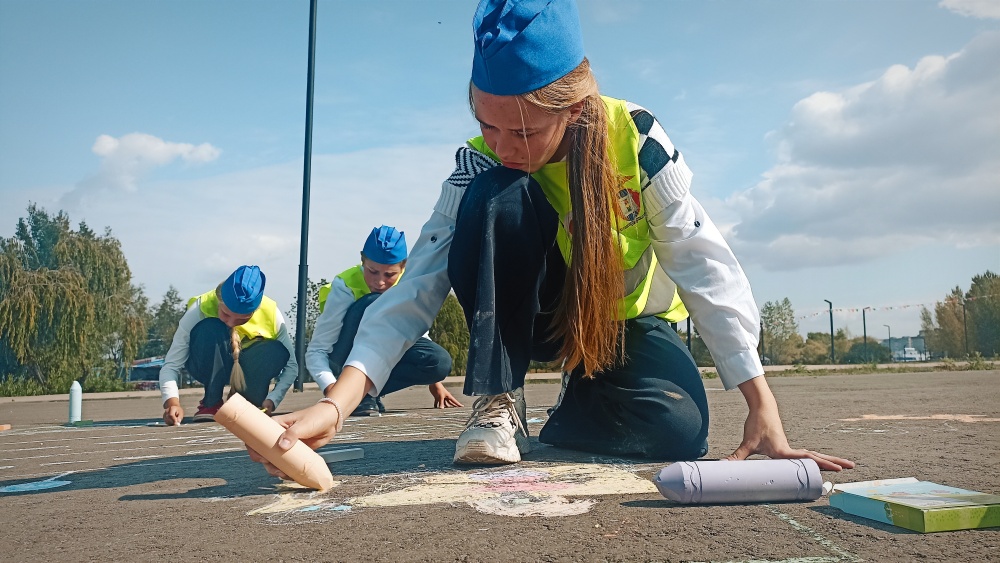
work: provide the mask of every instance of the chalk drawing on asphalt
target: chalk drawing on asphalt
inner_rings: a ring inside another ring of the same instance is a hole
[[[436,472],[373,476],[374,490],[370,493],[345,499],[340,494],[336,499],[329,495],[339,493],[335,488],[323,494],[293,485],[284,485],[270,504],[248,512],[250,516],[265,515],[267,524],[313,523],[328,518],[341,517],[356,509],[444,504],[469,506],[480,512],[513,517],[532,516],[555,517],[583,514],[599,501],[590,498],[574,499],[566,498],[624,494],[655,494],[656,490],[652,482],[623,467],[598,464],[576,464],[546,465],[523,462],[521,467],[465,472]]]

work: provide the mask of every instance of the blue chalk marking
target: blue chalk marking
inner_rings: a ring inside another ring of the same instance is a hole
[[[0,493],[27,492],[42,490],[60,487],[70,484],[72,482],[57,480],[61,477],[68,475],[73,472],[67,472],[39,481],[19,484],[0,487]]]

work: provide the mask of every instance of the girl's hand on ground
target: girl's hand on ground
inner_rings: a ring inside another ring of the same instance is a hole
[[[733,460],[741,460],[755,454],[763,455],[775,459],[795,459],[810,458],[814,460],[821,470],[829,470],[840,471],[845,468],[853,468],[855,465],[853,461],[809,450],[791,448],[785,435],[777,409],[766,408],[753,410],[748,416],[744,426],[744,434],[742,444],[726,459]]]
[[[181,424],[184,414],[183,410],[179,405],[169,405],[164,409],[163,419],[166,425],[170,426],[179,425]]]
[[[434,408],[445,409],[443,408],[460,407],[465,406],[457,400],[445,387],[442,383],[439,382],[429,386],[429,389],[434,399]]]
[[[732,460],[741,460],[755,454],[763,455],[776,459],[796,459],[809,458],[814,460],[820,469],[839,471],[845,468],[852,468],[856,465],[849,460],[809,450],[791,448],[785,435],[775,399],[763,375],[744,381],[738,386],[747,402],[749,412],[744,427],[743,442],[727,459]]]

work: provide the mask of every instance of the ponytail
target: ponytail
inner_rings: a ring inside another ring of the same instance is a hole
[[[624,294],[624,272],[620,242],[613,227],[611,207],[620,181],[615,160],[608,150],[608,116],[588,62],[586,58],[578,67],[556,82],[521,96],[528,102],[543,109],[555,112],[564,111],[577,102],[583,101],[582,113],[577,120],[569,124],[566,133],[570,144],[567,158],[572,227],[572,251],[564,288],[552,324],[552,338],[563,340],[560,355],[565,361],[564,371],[571,371],[582,365],[585,376],[589,377],[624,361],[624,322],[619,319],[619,303]]]
[[[236,393],[245,390],[246,386],[245,377],[241,366],[239,362],[239,357],[242,349],[241,336],[235,328],[230,328],[230,341],[233,364],[230,375],[230,390],[227,399]],[[215,290],[217,299],[222,303],[221,290],[221,283]]]
[[[235,328],[231,330],[231,349],[233,361],[233,365],[230,376],[230,390],[227,398],[238,392],[245,390],[246,384],[244,374],[241,366],[239,362],[239,358],[241,350],[241,337]]]

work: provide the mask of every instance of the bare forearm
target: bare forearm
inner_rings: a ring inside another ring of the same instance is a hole
[[[769,410],[777,410],[777,406],[776,401],[766,381],[765,377],[762,375],[746,381],[738,385],[738,387],[743,395],[751,413]]]
[[[363,398],[374,386],[364,373],[352,366],[346,366],[336,381],[324,389],[324,395],[335,400],[345,413],[350,413],[356,408]]]

